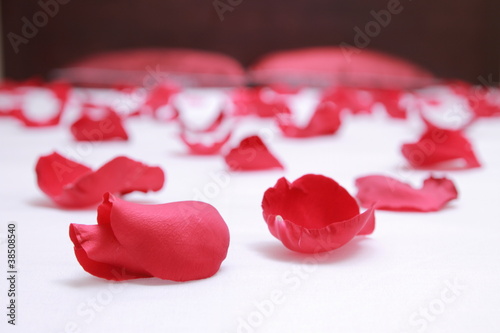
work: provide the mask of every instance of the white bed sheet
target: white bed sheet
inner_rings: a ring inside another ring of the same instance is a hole
[[[461,196],[444,210],[434,213],[401,213],[376,211],[376,231],[369,237],[358,237],[344,247],[319,257],[291,252],[269,233],[262,217],[261,204],[263,192],[284,175],[291,181],[307,173],[329,175],[354,194],[355,177],[377,173],[393,176],[417,185],[430,173],[423,171],[409,171],[399,150],[402,143],[417,140],[421,129],[416,122],[393,120],[379,114],[368,116],[346,117],[339,132],[332,136],[299,140],[283,138],[269,120],[249,119],[239,127],[232,143],[248,134],[261,134],[271,149],[286,166],[286,171],[228,173],[221,156],[199,157],[187,155],[181,142],[177,139],[175,126],[146,119],[129,119],[126,124],[131,138],[129,142],[97,143],[74,143],[66,126],[47,129],[27,129],[10,119],[0,119],[0,224],[1,240],[0,265],[2,274],[6,274],[6,225],[12,221],[17,222],[18,244],[17,326],[7,325],[7,278],[0,278],[1,331],[36,332],[335,332],[498,332],[500,322],[500,119],[484,119],[473,125],[468,132],[483,167],[475,170],[434,173],[448,176],[456,182]],[[127,195],[125,199],[148,203],[158,203],[196,199],[209,202],[217,208],[229,226],[231,238],[228,256],[218,273],[210,279],[181,283],[174,283],[153,278],[113,283],[88,275],[76,261],[68,234],[68,223],[95,224],[96,207],[82,210],[57,209],[37,188],[34,168],[37,158],[54,150],[68,157],[79,158],[94,168],[121,154],[147,163],[163,167],[167,174],[166,188],[157,193]]]

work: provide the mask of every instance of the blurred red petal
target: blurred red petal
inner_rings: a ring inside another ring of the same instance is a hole
[[[290,184],[285,178],[279,179],[275,186],[267,190],[264,194],[262,205],[264,218],[272,235],[278,239],[288,248],[294,251],[305,253],[315,253],[333,250],[344,245],[357,235],[366,235],[373,232],[375,224],[373,208],[368,210],[362,214],[359,213],[359,207],[355,199],[340,185],[330,178],[319,175],[307,174]]]
[[[283,134],[288,137],[293,137],[300,138],[334,134],[337,131],[341,124],[340,114],[341,110],[335,103],[329,102],[323,102],[319,104],[309,122],[305,127],[300,127],[295,124],[291,115],[289,114],[281,114],[276,117],[278,125]]]
[[[76,122],[71,125],[71,132],[74,138],[78,141],[98,141],[121,140],[128,140],[128,135],[123,126],[121,117],[116,112],[109,108],[104,108],[93,111],[92,114],[88,112],[84,112],[80,118]]]
[[[350,110],[353,114],[364,113],[371,113],[374,102],[374,98],[372,90],[343,86],[336,86],[326,90],[323,94],[322,101],[325,102],[329,101],[336,104],[340,110],[346,108]]]
[[[53,154],[41,157],[38,161],[36,167],[37,181],[41,190],[55,202],[62,206],[75,208],[89,206],[97,203],[102,199],[102,194],[106,192],[125,194],[135,191],[147,192],[160,190],[163,186],[165,177],[161,167],[151,167],[123,156],[115,158],[94,171],[85,166],[65,158],[57,153]]]
[[[53,94],[53,97],[57,100],[58,104],[56,107],[46,119],[34,119],[28,115],[27,110],[23,108],[23,104],[22,102],[16,107],[9,112],[10,115],[20,120],[26,127],[45,127],[58,125],[61,119],[67,103],[71,87],[68,84],[60,82],[56,82],[44,85],[40,83],[35,86],[39,89],[43,89]],[[25,98],[26,94],[29,90],[31,82],[15,87],[17,88],[21,88],[21,91],[15,92],[21,99]],[[28,89],[22,89],[27,87]]]
[[[232,133],[233,132],[229,132],[224,136],[220,139],[215,138],[215,136],[211,134],[210,143],[205,142],[201,141],[196,142],[189,138],[186,132],[182,131],[180,134],[180,138],[184,144],[188,147],[190,153],[196,155],[211,155],[218,154],[223,146],[228,142],[231,137]],[[207,134],[203,135],[206,136]]]
[[[378,102],[383,105],[388,115],[393,118],[402,119],[406,119],[407,115],[406,108],[402,107],[400,104],[401,97],[403,96],[403,91],[394,89],[377,89],[373,90],[374,102]]]
[[[159,110],[163,107],[169,105],[172,97],[180,91],[178,87],[171,84],[164,83],[156,85],[152,90],[150,90],[145,101],[141,107],[139,113],[152,113],[154,118],[158,119],[167,120],[172,120],[177,117],[177,113],[172,113],[172,117],[166,119],[159,114]]]
[[[281,169],[285,168],[268,149],[262,140],[257,136],[251,136],[242,140],[238,146],[234,148],[225,156],[225,160],[230,169],[234,171],[248,171],[259,170],[274,169],[276,168]]]
[[[474,86],[466,82],[460,81],[453,81],[448,83],[448,87],[456,94],[465,98],[477,117],[489,117],[500,116],[500,89],[492,87],[478,86]]]
[[[393,178],[379,175],[360,177],[356,181],[358,192],[356,196],[360,203],[364,207],[373,207],[377,209],[397,211],[417,211],[424,212],[437,211],[443,208],[448,202],[457,198],[458,194],[457,190],[452,181],[446,178],[438,178],[430,177],[424,181],[422,188],[416,189],[408,184],[399,181]]]
[[[113,280],[124,280],[145,277],[154,277],[175,281],[186,281],[207,278],[214,275],[219,269],[222,262],[226,257],[229,244],[229,231],[223,219],[214,207],[206,203],[193,201],[176,202],[158,205],[141,205],[120,200],[107,193],[98,209],[98,225],[81,225],[71,224],[70,229],[70,236],[75,246],[75,253],[79,262],[86,271],[98,277]]]
[[[427,129],[421,137],[416,143],[406,144],[402,145],[402,153],[411,165],[416,168],[428,168],[463,169],[479,167],[481,166],[475,155],[471,144],[463,134],[461,130],[453,130],[438,128],[426,120]]]
[[[239,89],[234,92],[233,93],[232,97],[235,108],[234,114],[238,116],[255,115],[262,118],[268,118],[276,116],[278,114],[282,114],[291,113],[288,107],[280,98],[271,98],[268,100],[264,100],[262,96],[263,89],[259,88],[254,88],[252,89]]]

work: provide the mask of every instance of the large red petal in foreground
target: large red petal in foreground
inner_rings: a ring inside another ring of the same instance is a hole
[[[424,212],[437,211],[441,209],[449,202],[459,196],[456,188],[452,181],[446,178],[438,178],[430,177],[424,181],[422,188],[416,189],[405,183],[399,181],[393,178],[379,175],[372,175],[359,178],[356,181],[358,192],[356,196],[360,203],[364,207],[371,207],[378,209],[396,211],[417,211]]]
[[[319,175],[307,174],[290,184],[285,178],[279,179],[275,186],[267,190],[264,194],[262,205],[264,218],[272,235],[280,240],[288,248],[294,251],[305,253],[318,253],[333,250],[344,245],[357,235],[366,235],[373,232],[375,224],[374,213],[372,208],[361,214],[357,202],[346,190],[333,180],[327,177]]]
[[[127,202],[106,193],[102,203],[98,209],[98,225],[88,225],[70,224],[70,237],[75,246],[75,253],[79,262],[86,271],[93,275],[110,280],[123,280],[147,277],[154,277],[175,281],[186,281],[207,278],[214,275],[219,269],[222,262],[226,257],[229,244],[229,230],[223,219],[214,207],[206,203],[194,201],[176,202],[158,205],[144,205]]]
[[[402,153],[411,165],[416,168],[435,168],[465,169],[479,167],[481,166],[475,155],[471,144],[463,134],[461,130],[457,130],[441,129],[426,121],[427,129],[421,137],[416,143],[406,144],[402,145]]]
[[[55,202],[61,206],[74,208],[90,206],[99,202],[105,192],[125,194],[135,191],[147,192],[160,190],[163,186],[165,178],[164,173],[160,167],[151,167],[123,156],[115,158],[94,171],[85,166],[65,158],[57,153],[41,157],[38,161],[36,167],[37,179],[40,189]]]
[[[257,136],[251,136],[242,140],[238,146],[230,151],[225,157],[225,160],[230,169],[234,171],[247,171],[273,169],[283,169],[284,167],[279,161],[268,149],[262,140]]]
[[[304,127],[298,127],[293,121],[291,114],[281,114],[276,117],[279,127],[283,134],[288,137],[309,137],[333,134],[337,131],[341,124],[340,115],[341,109],[335,103],[327,101],[319,104],[308,124]]]

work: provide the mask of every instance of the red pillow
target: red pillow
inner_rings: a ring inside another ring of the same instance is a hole
[[[187,49],[165,48],[153,48],[151,49],[139,49],[112,51],[91,55],[72,63],[57,71],[58,77],[80,85],[100,86],[129,85],[144,86],[154,84],[160,81],[168,81],[176,83],[182,86],[232,86],[244,84],[244,69],[235,59],[220,53]]]
[[[433,78],[432,74],[419,66],[403,59],[384,53],[368,50],[351,50],[338,47],[315,47],[270,53],[259,60],[250,68],[250,78],[257,84],[280,84],[324,86],[335,84],[369,87],[394,87],[398,88],[420,86],[431,82]]]

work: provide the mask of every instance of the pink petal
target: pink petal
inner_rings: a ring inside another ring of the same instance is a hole
[[[225,222],[216,209],[211,205],[201,202],[190,201],[176,202],[158,205],[141,205],[120,200],[107,193],[98,209],[98,225],[70,225],[70,236],[75,246],[75,253],[79,262],[86,271],[98,277],[114,280],[124,280],[145,277],[154,277],[175,281],[186,281],[207,278],[214,275],[219,269],[222,262],[226,257],[229,244],[229,231]]]
[[[288,137],[309,137],[334,134],[341,125],[340,114],[341,109],[335,104],[331,102],[321,102],[318,106],[308,124],[302,128],[297,126],[293,121],[291,115],[287,114],[281,114],[276,117],[279,127],[283,134]]]
[[[359,178],[355,181],[358,188],[357,198],[363,207],[372,207],[379,209],[397,211],[415,211],[428,212],[441,210],[448,202],[457,198],[458,193],[452,181],[446,178],[438,178],[430,177],[424,181],[422,188],[416,189],[407,184],[386,176],[373,175]]]
[[[441,129],[426,121],[427,126],[427,130],[416,143],[406,144],[402,145],[402,152],[404,156],[413,167],[418,168],[460,168],[465,169],[479,167],[481,166],[475,155],[471,144],[463,134],[461,130],[457,130]],[[457,165],[456,162],[462,162],[462,165]]]
[[[85,112],[76,122],[71,125],[71,132],[77,141],[98,141],[121,140],[128,140],[128,135],[123,126],[121,117],[116,112],[109,108],[105,108],[95,111],[93,117],[89,112]],[[96,118],[95,113],[98,113]]]
[[[225,160],[230,169],[234,171],[243,171],[262,170],[279,168],[277,169],[283,169],[284,167],[268,149],[262,140],[257,136],[251,136],[242,140],[238,146],[239,147],[234,148],[225,156]]]

